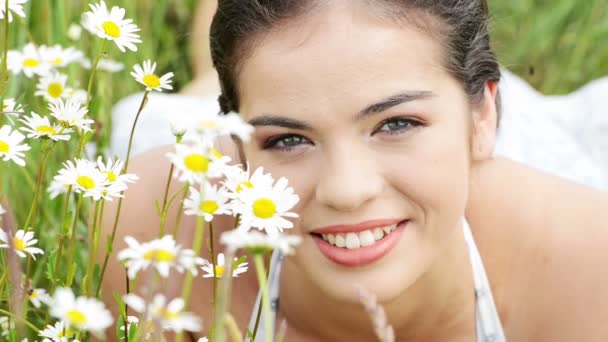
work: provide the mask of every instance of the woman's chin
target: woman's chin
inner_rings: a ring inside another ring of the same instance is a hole
[[[402,294],[418,280],[428,266],[429,254],[420,248],[412,248],[412,234],[404,232],[397,243],[384,255],[373,262],[362,265],[351,265],[338,262],[333,258],[322,252],[319,246],[319,241],[314,241],[315,237],[306,237],[294,257],[301,271],[305,272],[313,283],[328,297],[340,302],[361,303],[360,289],[373,294],[380,303],[390,302]]]

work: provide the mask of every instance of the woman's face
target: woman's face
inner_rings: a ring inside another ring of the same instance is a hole
[[[244,148],[251,167],[263,166],[276,178],[287,177],[301,200],[295,210],[300,216],[292,233],[302,235],[303,242],[289,263],[327,294],[339,300],[357,300],[351,284],[359,284],[373,291],[381,301],[390,300],[409,287],[434,266],[448,247],[462,240],[461,224],[466,204],[470,169],[475,155],[470,151],[476,140],[477,115],[468,102],[461,85],[447,73],[441,62],[442,50],[441,44],[422,31],[376,18],[350,3],[324,8],[288,27],[282,27],[264,37],[244,61],[238,80],[240,110],[245,120],[257,126],[252,141]],[[381,228],[397,224],[398,228],[387,234]],[[330,242],[324,241],[320,231],[334,233],[325,236]]]

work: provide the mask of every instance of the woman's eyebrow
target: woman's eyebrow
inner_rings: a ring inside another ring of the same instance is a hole
[[[357,115],[357,119],[361,119],[373,114],[380,113],[392,107],[405,103],[417,100],[427,99],[427,98],[436,96],[436,94],[431,91],[422,90],[424,91],[408,91],[396,94],[388,97],[376,103],[372,104],[368,106],[364,109]]]
[[[376,103],[369,105],[356,116],[356,119],[361,119],[373,114],[380,113],[390,108],[404,103],[436,96],[436,94],[431,91],[408,91],[390,96]],[[310,125],[302,121],[296,119],[270,114],[263,114],[248,121],[249,124],[253,126],[274,126],[292,129],[309,131],[314,130]]]
[[[264,114],[248,121],[249,124],[253,126],[275,126],[293,129],[310,131],[313,128],[305,122],[290,118],[284,117],[268,114]]]

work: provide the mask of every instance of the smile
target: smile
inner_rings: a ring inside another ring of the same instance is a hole
[[[345,228],[339,229],[323,229],[321,233],[313,232],[311,235],[322,254],[332,261],[343,266],[356,267],[370,264],[380,259],[390,252],[398,242],[403,231],[409,222],[409,219],[388,225],[377,226],[372,228],[364,229],[360,225],[356,231],[344,231]],[[341,232],[328,232],[328,230],[336,230]]]

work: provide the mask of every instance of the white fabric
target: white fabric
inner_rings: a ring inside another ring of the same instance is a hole
[[[503,78],[499,85],[502,95],[503,110],[495,154],[506,157],[559,176],[600,189],[608,190],[608,77],[593,82],[575,92],[565,96],[545,96],[537,92],[524,81],[503,69]],[[142,114],[135,134],[132,155],[174,142],[166,116],[171,115],[194,116],[203,112],[220,112],[215,96],[199,98],[177,94],[165,94],[152,92]],[[143,94],[139,93],[130,96],[117,103],[113,110],[113,128],[111,142],[110,155],[125,156],[131,126]]]

